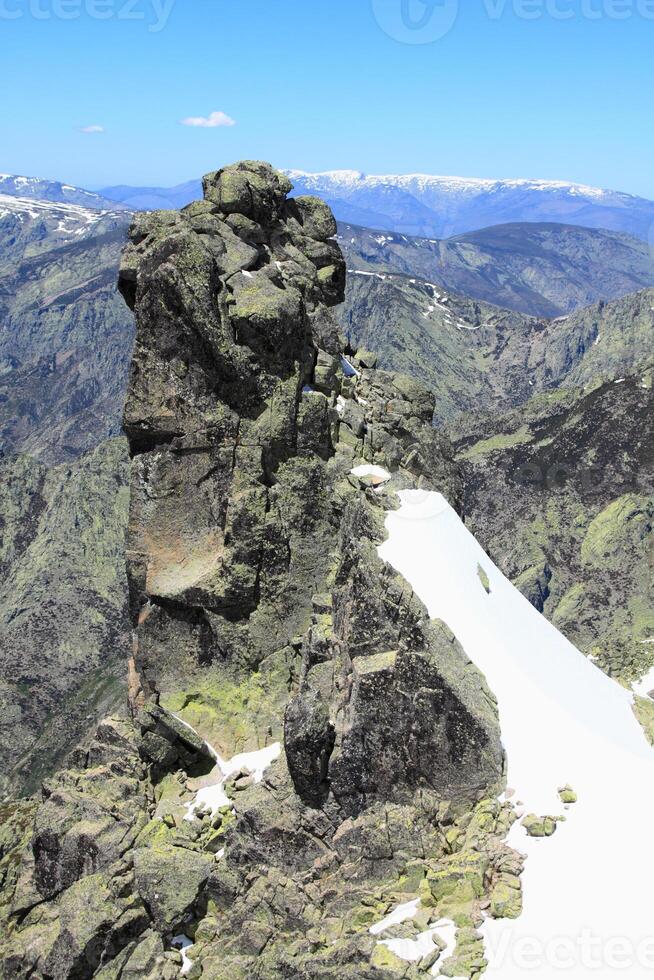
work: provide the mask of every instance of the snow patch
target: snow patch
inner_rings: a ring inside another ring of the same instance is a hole
[[[212,817],[223,806],[232,806],[232,802],[226,794],[224,788],[224,783],[228,778],[241,770],[248,770],[251,774],[255,783],[261,782],[265,771],[279,756],[281,751],[281,743],[275,743],[264,748],[247,753],[238,754],[228,761],[222,760],[212,748],[218,764],[210,775],[213,783],[198,790],[193,801],[187,804],[187,812],[184,819],[189,821],[193,820],[198,810],[209,809]]]
[[[420,905],[420,899],[416,899],[400,905],[383,919],[379,922],[374,924],[369,928],[369,932],[374,935],[378,935],[393,925],[401,923],[410,919],[414,918]]]
[[[351,268],[347,269],[348,274],[370,277],[375,278],[381,281],[384,281],[391,276],[364,270],[359,270]]]
[[[633,690],[635,695],[645,698],[647,698],[654,689],[654,664],[641,679],[641,680],[633,685]],[[640,642],[646,644],[654,642],[654,640],[645,640]]]
[[[434,950],[434,938],[437,937],[445,944],[445,948],[431,971],[431,976],[441,976],[441,967],[454,952],[456,947],[456,927],[452,921],[447,919],[442,919],[428,929],[418,934],[413,938],[402,938],[382,940],[378,941],[379,945],[384,945],[399,958],[407,962],[418,962]]]
[[[391,480],[391,474],[386,470],[380,466],[369,464],[364,464],[356,467],[351,470],[351,474],[359,478],[364,478],[368,477],[375,478],[380,481],[387,482]]]
[[[215,749],[207,741],[207,745],[217,764],[208,777],[211,782],[197,791],[193,800],[186,805],[187,811],[184,819],[189,821],[193,820],[198,810],[209,809],[212,816],[223,806],[232,806],[232,802],[227,796],[224,790],[224,783],[231,776],[242,770],[248,770],[252,776],[255,783],[262,782],[265,771],[281,754],[281,744],[277,742],[258,750],[237,754],[229,760],[223,760]],[[175,718],[191,731],[198,735],[195,729],[176,714]]]
[[[188,955],[189,950],[193,948],[194,944],[192,940],[183,933],[174,937],[171,941],[172,948],[179,950],[182,957],[181,975],[186,975],[190,970],[193,965],[193,962]]]
[[[22,220],[27,217],[33,220],[40,218],[51,218],[58,223],[57,230],[69,234],[79,235],[92,228],[95,224],[108,215],[124,217],[129,211],[114,212],[86,208],[78,205],[27,198],[23,198],[0,193],[0,208],[3,214],[10,212],[14,213]]]
[[[346,377],[360,377],[360,372],[354,368],[354,367],[346,358],[342,356],[340,360],[343,372]]]

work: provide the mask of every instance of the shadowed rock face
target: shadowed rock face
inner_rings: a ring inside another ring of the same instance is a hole
[[[288,200],[289,181],[266,164],[247,161],[204,178],[205,199],[177,212],[138,217],[121,267],[120,289],[136,314],[137,334],[124,417],[132,461],[127,568],[135,643],[129,686],[134,723],[111,721],[48,787],[18,872],[8,879],[17,917],[9,945],[10,976],[174,978],[179,972],[179,955],[169,952],[172,936],[186,930],[196,938],[194,957],[206,977],[385,977],[371,960],[376,946],[365,915],[348,916],[370,900],[371,889],[396,891],[407,863],[421,862],[414,886],[447,851],[444,826],[478,827],[468,813],[502,781],[503,757],[493,697],[448,630],[430,620],[405,582],[377,557],[385,513],[396,498],[350,472],[364,461],[388,468],[394,488],[429,484],[459,506],[463,489],[450,444],[430,426],[435,400],[410,378],[374,370],[375,355],[345,351],[352,365],[343,369],[344,347],[330,308],[343,301],[344,269],[329,208],[310,197]],[[205,739],[225,758],[280,741],[285,749],[260,783],[238,775],[232,786],[236,813],[188,820],[187,807],[215,761]],[[483,834],[502,833],[502,809],[493,798]],[[9,843],[23,838],[19,817],[10,818]],[[99,906],[88,895],[106,895]],[[75,917],[86,902],[89,915]]]

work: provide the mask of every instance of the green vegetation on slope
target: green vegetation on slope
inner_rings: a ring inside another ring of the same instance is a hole
[[[604,300],[610,300],[654,285],[654,256],[647,242],[625,234],[561,224],[513,223],[488,228],[441,241],[376,231],[352,225],[339,224],[339,238],[349,269],[412,276],[471,298],[527,314],[545,317],[556,317]]]
[[[644,383],[651,383],[651,371],[645,370],[654,348],[654,290],[649,289],[552,320],[538,319],[458,296],[426,282],[404,276],[350,274],[345,302],[340,314],[341,327],[354,344],[377,351],[381,367],[408,372],[428,386],[436,396],[435,422],[472,430],[482,413],[501,412],[529,402],[538,392],[557,398],[559,389],[592,386],[604,380],[621,378],[642,367]],[[485,419],[478,423],[489,438]]]
[[[0,211],[0,449],[6,452],[28,452],[50,465],[73,459],[111,436],[118,435],[133,333],[133,319],[116,291],[117,266],[130,215],[104,215],[63,206],[52,211]]]
[[[520,409],[499,417],[478,418],[457,444],[466,479],[466,509],[469,525],[504,571],[533,603],[584,652],[594,658],[603,669],[628,684],[642,677],[654,659],[654,446],[652,389],[644,371],[620,381],[538,397]]]
[[[0,790],[34,791],[42,780],[107,709],[112,709],[124,699],[125,662],[129,648],[124,563],[124,541],[128,502],[126,445],[122,439],[110,440],[72,464],[64,464],[49,470],[26,455],[0,458],[0,724]]]

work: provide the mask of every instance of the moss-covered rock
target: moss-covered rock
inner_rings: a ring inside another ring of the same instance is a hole
[[[533,814],[529,814],[522,819],[522,824],[525,830],[530,837],[551,837],[556,831],[558,822],[564,818],[547,816],[539,817]]]
[[[513,919],[519,918],[522,912],[522,888],[520,878],[514,875],[502,874],[491,889],[489,914],[496,919],[508,918]]]
[[[193,907],[203,886],[207,881],[213,865],[211,856],[195,852],[184,848],[150,842],[150,846],[136,849],[133,856],[136,887],[140,896],[149,909],[155,927],[165,934],[173,932],[182,926],[185,917]]]
[[[559,789],[558,793],[562,803],[565,804],[575,804],[578,800],[577,794],[569,784]]]
[[[520,409],[502,415],[471,418],[457,437],[466,473],[466,510],[470,527],[504,572],[539,610],[602,670],[629,686],[644,676],[651,665],[650,640],[654,634],[654,612],[651,559],[654,500],[651,494],[652,462],[646,434],[651,416],[651,393],[640,370],[623,370],[621,384],[600,377],[583,386],[535,396]],[[619,317],[622,342],[631,328],[629,317],[645,315],[644,296],[629,298],[621,308],[601,310],[601,315]],[[467,450],[486,439],[514,432],[526,425],[531,439],[471,455]],[[601,344],[592,347],[593,357],[601,355]],[[508,523],[501,517],[510,511],[512,520]]]

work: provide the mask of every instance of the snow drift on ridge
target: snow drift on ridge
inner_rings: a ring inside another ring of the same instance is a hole
[[[604,978],[619,973],[632,979],[650,977],[654,968],[654,849],[651,845],[654,804],[654,756],[633,713],[633,695],[603,674],[542,617],[498,570],[441,494],[427,491],[401,491],[401,508],[387,515],[388,540],[379,547],[379,555],[404,576],[427,607],[431,617],[445,621],[472,660],[484,673],[498,700],[501,727],[508,758],[508,782],[527,813],[567,817],[550,840],[529,838],[520,823],[514,824],[508,843],[528,855],[523,881],[524,913],[518,921],[488,919],[483,928],[490,966],[485,976],[505,980],[559,977],[563,971],[576,980],[588,976]],[[578,803],[565,810],[557,791],[567,783],[578,793]]]

